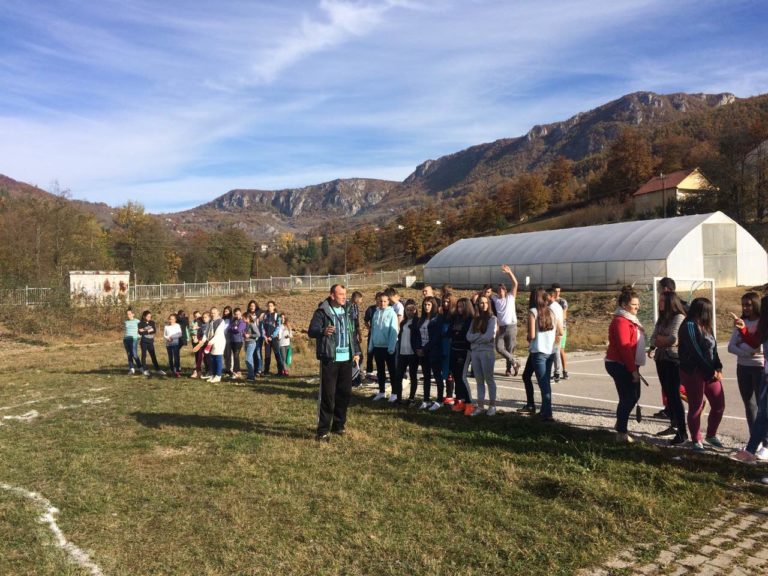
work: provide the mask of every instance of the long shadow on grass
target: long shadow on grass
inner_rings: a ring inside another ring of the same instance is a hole
[[[436,436],[462,446],[503,449],[515,454],[529,456],[544,456],[549,459],[570,459],[589,468],[594,458],[616,460],[641,465],[673,465],[684,470],[688,481],[712,483],[712,473],[718,477],[717,484],[728,490],[744,490],[766,496],[768,488],[754,482],[768,473],[768,468],[749,466],[733,462],[722,456],[698,454],[686,449],[662,448],[645,443],[630,445],[615,443],[613,434],[606,430],[585,430],[559,423],[545,423],[529,417],[515,414],[500,414],[491,418],[484,416],[468,418],[450,412],[426,413],[409,409],[386,406],[361,399],[359,410],[375,416],[399,419],[431,430],[430,437]],[[733,481],[748,480],[751,484],[734,487]],[[542,485],[542,492],[547,492],[547,487]]]
[[[233,430],[281,437],[306,438],[307,434],[299,431],[294,427],[274,425],[268,425],[250,420],[230,416],[168,413],[134,412],[130,414],[141,424],[147,427],[158,429],[162,427],[193,428],[204,428],[224,430]]]

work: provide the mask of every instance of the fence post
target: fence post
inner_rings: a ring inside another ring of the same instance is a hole
[[[274,288],[273,287],[273,278],[274,277],[270,276],[270,293],[273,292]]]
[[[162,282],[161,284],[160,282],[159,286],[160,300],[164,299],[163,298]]]
[[[184,280],[183,285],[183,299],[186,299],[187,294],[186,293],[186,283]]]
[[[383,276],[383,272],[384,271],[380,270],[380,284],[379,282],[380,287],[383,287],[384,285]]]
[[[25,306],[28,306],[29,304],[29,300],[28,293],[29,289],[28,285],[26,286],[25,287]]]
[[[254,293],[253,283],[253,279],[249,277],[249,289],[250,293]]]

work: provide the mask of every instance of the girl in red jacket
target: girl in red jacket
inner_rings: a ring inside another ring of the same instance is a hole
[[[609,328],[609,344],[605,359],[606,370],[613,379],[619,396],[619,401],[615,428],[618,442],[630,442],[634,441],[628,434],[627,427],[630,415],[639,399],[639,390],[640,380],[639,367],[645,364],[645,332],[637,316],[639,308],[639,296],[630,286],[624,286],[618,298],[618,305]]]

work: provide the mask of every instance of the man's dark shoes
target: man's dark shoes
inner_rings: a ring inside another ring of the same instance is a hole
[[[346,435],[346,430],[344,429],[340,429],[336,430],[331,430],[331,433],[335,435],[342,436]]]
[[[329,443],[331,439],[331,437],[329,433],[324,433],[326,434],[320,434],[316,435],[316,441],[319,442]]]

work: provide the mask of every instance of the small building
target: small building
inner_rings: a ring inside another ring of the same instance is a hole
[[[652,178],[638,189],[633,195],[635,210],[637,214],[662,213],[665,205],[670,208],[669,215],[674,215],[678,213],[677,208],[680,202],[695,194],[711,193],[715,188],[698,169],[698,168],[675,171],[669,174],[661,174]]]
[[[102,302],[111,300],[127,302],[129,298],[129,285],[130,271],[69,271],[69,278],[70,292],[73,302],[91,302],[95,301]]]
[[[500,267],[509,264],[522,285],[527,276],[535,286],[557,282],[569,289],[614,289],[626,284],[639,283],[651,284],[654,277],[693,278],[713,278],[718,287],[763,285],[768,281],[768,255],[761,245],[743,228],[721,211],[710,214],[625,222],[612,224],[458,240],[435,255],[424,267],[424,281],[435,285],[450,284],[457,288],[477,288],[487,283],[508,282]]]

